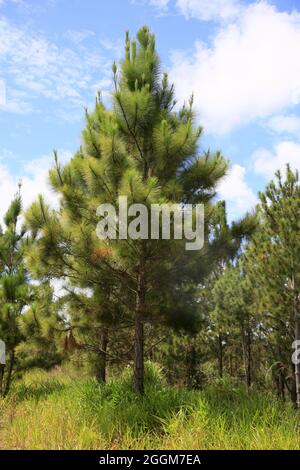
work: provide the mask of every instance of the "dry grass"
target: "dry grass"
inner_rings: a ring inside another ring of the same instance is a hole
[[[130,375],[127,371],[121,380],[113,381],[106,386],[99,386],[95,381],[88,379],[75,380],[70,374],[57,370],[49,374],[39,371],[29,373],[15,388],[11,396],[5,400],[0,401],[0,449],[300,449],[299,416],[288,404],[284,406],[276,401],[272,396],[254,391],[248,396],[243,389],[224,383],[201,392],[191,392],[179,390],[162,385],[159,370],[151,365],[146,386],[146,395],[143,400],[132,395],[130,387]]]

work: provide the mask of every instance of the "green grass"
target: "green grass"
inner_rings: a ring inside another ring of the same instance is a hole
[[[194,392],[169,387],[164,383],[157,365],[148,365],[144,399],[133,395],[131,391],[131,373],[127,369],[120,380],[112,380],[107,386],[101,386],[93,380],[86,378],[78,380],[61,370],[51,372],[33,371],[27,374],[14,388],[10,397],[0,401],[0,449],[300,449],[300,417],[288,404],[278,403],[274,396],[254,390],[248,395],[242,387],[236,387],[224,381],[208,388],[202,392]]]

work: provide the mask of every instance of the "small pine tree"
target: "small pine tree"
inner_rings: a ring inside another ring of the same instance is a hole
[[[4,218],[5,229],[0,236],[0,338],[5,342],[8,359],[6,370],[3,378],[5,383],[1,383],[0,387],[4,396],[9,392],[11,384],[13,371],[15,367],[17,359],[16,354],[16,349],[18,345],[22,340],[22,333],[19,326],[19,320],[26,306],[32,297],[32,291],[30,287],[27,273],[24,264],[24,251],[26,243],[26,231],[24,227],[20,227],[20,218],[22,206],[20,194],[17,194],[11,204]]]
[[[53,289],[47,281],[36,285],[31,284],[32,297],[30,303],[20,317],[18,321],[19,328],[24,340],[18,346],[17,351],[19,359],[18,364],[18,371],[22,372],[24,370],[35,367],[46,369],[50,368],[61,363],[64,357],[64,353],[61,346],[63,336],[65,336],[68,325],[66,319],[60,313],[61,303],[55,300]]]
[[[249,280],[239,265],[235,267],[228,267],[215,283],[212,292],[212,301],[214,308],[212,315],[213,324],[218,333],[218,342],[223,343],[219,345],[220,362],[222,360],[223,344],[224,338],[227,343],[234,338],[241,346],[242,350],[244,375],[246,387],[249,389],[253,380],[252,367],[253,363],[252,358],[252,353],[253,339],[256,329],[256,323],[252,308],[253,302],[253,294]]]
[[[300,296],[300,273],[299,269],[300,259],[299,227],[300,189],[298,171],[294,172],[287,165],[286,176],[284,180],[279,170],[276,174],[276,180],[270,182],[264,193],[260,193],[260,203],[258,207],[258,214],[260,222],[259,229],[247,248],[245,256],[245,268],[259,299],[259,307],[264,317],[263,322],[268,326],[269,338],[277,332],[281,332],[279,340],[285,337],[287,341],[291,341],[291,332],[296,342],[300,340],[299,300]],[[291,394],[300,407],[300,364],[291,364],[295,373],[295,392]],[[291,363],[292,353],[292,344],[290,344],[290,355],[289,362]]]

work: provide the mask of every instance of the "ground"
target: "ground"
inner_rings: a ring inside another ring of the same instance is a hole
[[[203,391],[191,391],[167,386],[161,378],[158,368],[152,367],[147,377],[146,386],[146,393],[143,399],[133,395],[130,387],[130,371],[125,371],[121,379],[113,380],[107,385],[101,385],[89,378],[81,378],[61,367],[49,372],[39,370],[31,371],[15,384],[10,397],[0,400],[0,449],[179,449],[300,449],[300,419],[298,413],[292,409],[289,403],[283,404],[272,395],[260,390],[252,390],[248,395],[242,386],[237,386],[225,380],[209,386]]]

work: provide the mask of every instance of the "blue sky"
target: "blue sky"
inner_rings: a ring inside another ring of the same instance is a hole
[[[255,204],[257,191],[263,189],[277,168],[283,168],[288,161],[295,167],[300,167],[300,1],[292,0],[261,2],[240,0],[5,0],[0,1],[0,216],[5,210],[16,188],[18,180],[22,178],[24,202],[27,206],[41,191],[55,204],[54,198],[46,184],[47,170],[52,160],[52,149],[58,149],[63,161],[68,159],[79,145],[85,106],[93,107],[96,90],[101,89],[107,102],[111,85],[111,63],[122,56],[125,31],[129,30],[132,36],[145,23],[155,32],[163,69],[169,72],[175,84],[179,101],[186,99],[194,92],[198,118],[205,131],[201,144],[202,148],[220,149],[231,162],[231,170],[219,189],[219,195],[227,200],[231,217],[238,217]]]

